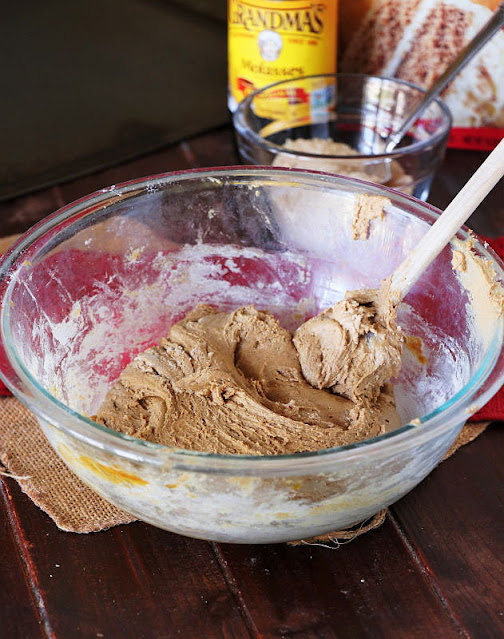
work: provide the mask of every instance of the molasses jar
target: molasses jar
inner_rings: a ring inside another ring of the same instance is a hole
[[[303,0],[228,0],[228,107],[233,112],[238,103],[255,90],[279,81],[304,76],[336,73],[337,18],[337,0],[322,0],[318,2]],[[267,118],[277,118],[294,107],[301,112],[310,110],[310,103],[331,100],[332,96],[326,94],[330,83],[322,83],[319,88],[313,82],[301,81],[286,92],[282,90],[269,92],[256,106],[257,115]]]

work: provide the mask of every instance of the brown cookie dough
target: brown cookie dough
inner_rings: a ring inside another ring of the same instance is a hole
[[[304,323],[296,332],[293,339],[305,379],[315,388],[326,389],[350,399],[358,405],[372,406],[378,401],[388,380],[396,376],[400,370],[403,336],[395,322],[396,309],[384,291],[361,290],[347,293],[344,300]]]
[[[365,194],[359,194],[356,199],[356,209],[352,226],[352,239],[357,240],[366,240],[369,238],[370,224],[373,219],[383,220],[386,206],[390,205],[390,199],[384,196],[371,195]]]
[[[355,325],[343,327],[340,332],[331,325],[327,337],[319,337],[324,333],[325,315],[321,314],[322,324],[315,332],[316,348],[310,347],[310,321],[294,337],[270,314],[250,306],[239,308],[232,313],[218,312],[207,306],[199,306],[172,328],[168,337],[138,356],[128,365],[107,395],[95,419],[106,426],[129,435],[175,447],[214,453],[263,454],[284,454],[328,448],[370,438],[400,426],[391,387],[383,382],[388,374],[396,371],[395,363],[380,375],[371,371],[368,382],[358,381],[354,392],[346,392],[346,396],[312,386],[303,374],[294,342],[303,353],[301,360],[310,370],[315,367],[305,361],[326,357],[325,350],[317,351],[320,343],[325,348],[338,333],[340,354],[333,358],[337,366],[347,357],[341,351],[344,345],[360,339],[370,325],[372,312],[367,310],[355,320]],[[341,389],[352,382],[348,374],[340,382],[328,371],[331,387]],[[339,306],[347,308],[349,301],[338,303],[331,311],[337,317]],[[373,384],[381,385],[369,398],[364,396]],[[370,359],[366,351],[359,369]],[[360,357],[360,351],[357,346],[351,352]]]

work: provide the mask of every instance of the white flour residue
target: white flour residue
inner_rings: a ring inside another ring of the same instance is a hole
[[[114,274],[105,279],[88,283],[95,292],[73,300],[74,291],[60,279],[52,278],[56,285],[51,298],[70,301],[69,309],[64,317],[55,322],[30,289],[30,277],[26,278],[26,288],[35,306],[37,319],[33,324],[29,338],[22,348],[25,365],[47,389],[75,410],[91,415],[106,391],[132,357],[165,336],[169,327],[199,303],[207,303],[224,309],[250,304],[269,309],[290,325],[298,312],[299,291],[310,282],[310,271],[303,256],[290,253],[268,253],[252,248],[197,244],[184,246],[179,251],[161,252],[148,256],[146,251],[128,252]],[[138,269],[145,269],[146,278],[138,278]],[[131,268],[132,260],[138,268]]]

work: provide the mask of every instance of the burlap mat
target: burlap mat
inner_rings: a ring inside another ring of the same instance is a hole
[[[71,532],[85,533],[103,530],[115,525],[127,523],[134,521],[134,517],[120,510],[102,498],[84,484],[69,470],[52,449],[34,416],[14,397],[5,397],[0,400],[0,461],[7,472],[1,472],[13,477],[33,502],[49,515],[60,529]]]
[[[46,439],[35,418],[28,410],[13,397],[0,398],[0,461],[3,466],[2,474],[14,478],[34,503],[50,516],[61,530],[79,533],[97,532],[119,524],[129,523],[135,520],[133,516],[120,510],[106,501],[85,485],[71,472],[55,453]],[[296,544],[325,543],[330,542],[338,544],[355,538],[381,525],[385,518],[386,510],[382,510],[369,520],[358,525],[349,530],[337,531],[321,536],[292,543]],[[483,423],[468,423],[464,428],[445,458],[451,455],[462,445],[469,443],[485,430],[488,422]]]

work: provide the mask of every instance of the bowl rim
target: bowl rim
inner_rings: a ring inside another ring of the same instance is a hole
[[[494,336],[485,358],[471,378],[452,398],[433,411],[419,418],[419,423],[408,423],[391,432],[358,442],[315,451],[275,455],[218,454],[177,448],[142,440],[115,431],[95,422],[67,406],[40,386],[19,360],[15,350],[5,338],[9,336],[6,298],[11,287],[16,265],[20,266],[26,249],[55,229],[58,224],[76,219],[89,207],[96,212],[98,203],[103,206],[136,194],[139,188],[145,192],[154,185],[163,186],[178,181],[209,179],[210,181],[242,178],[271,180],[288,177],[298,182],[311,181],[311,185],[345,187],[354,185],[354,193],[359,188],[379,194],[388,194],[395,204],[405,203],[422,213],[421,219],[432,224],[441,212],[436,207],[390,188],[354,178],[315,171],[281,167],[232,165],[223,167],[198,168],[164,173],[138,178],[96,191],[64,206],[37,223],[23,234],[0,259],[0,377],[17,398],[39,417],[50,425],[94,446],[99,446],[124,458],[152,462],[162,465],[162,457],[185,464],[193,470],[199,462],[215,468],[235,468],[255,470],[262,466],[272,470],[288,470],[297,465],[316,465],[324,460],[328,462],[338,457],[348,460],[365,452],[387,449],[388,454],[397,449],[411,447],[411,437],[416,441],[430,439],[437,430],[446,430],[456,424],[462,426],[471,413],[467,408],[482,378],[487,379],[497,361],[502,346],[504,317]],[[473,238],[479,253],[492,260],[499,270],[498,276],[504,280],[504,262],[465,226],[457,234],[462,239]],[[492,397],[500,379],[486,392],[487,398]]]
[[[381,160],[391,158],[391,159],[421,151],[426,147],[440,142],[448,135],[453,123],[453,117],[447,104],[441,98],[436,97],[429,106],[436,104],[440,109],[445,122],[438,132],[424,140],[417,141],[405,146],[397,147],[391,151],[383,153],[370,155],[362,154],[350,155],[334,155],[303,152],[287,149],[262,137],[251,128],[249,121],[249,116],[252,100],[258,95],[266,91],[279,86],[298,81],[320,78],[341,78],[374,79],[411,88],[424,95],[428,92],[421,87],[408,81],[391,77],[358,73],[328,73],[302,76],[294,79],[281,80],[258,89],[247,96],[239,103],[232,116],[234,126],[236,131],[255,144],[263,149],[276,154],[280,153],[297,157],[305,157],[315,159],[319,158],[350,161],[366,160],[372,159]]]

